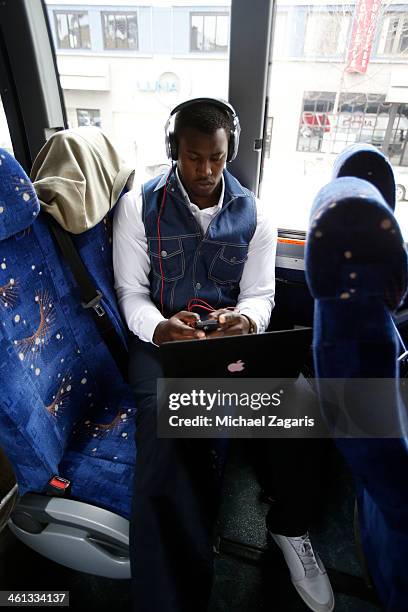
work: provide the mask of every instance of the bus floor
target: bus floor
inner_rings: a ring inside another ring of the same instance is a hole
[[[299,597],[290,582],[287,569],[279,549],[267,549],[264,519],[268,504],[259,501],[259,486],[239,444],[234,443],[225,476],[224,492],[218,528],[222,534],[215,563],[216,575],[209,612],[299,612],[308,610]],[[335,593],[335,612],[378,612],[379,608],[371,591],[366,589],[356,551],[353,528],[353,514],[354,498],[350,476],[334,446],[329,453],[328,470],[330,474],[322,501],[320,515],[311,529],[312,540],[328,570]],[[15,538],[7,527],[0,533],[0,590],[70,590],[70,609],[76,611],[91,609],[106,612],[114,609],[131,612],[130,581],[103,578],[75,571],[55,563],[39,555]]]
[[[223,501],[220,513],[219,530],[222,535],[219,546],[220,554],[216,560],[216,578],[209,612],[307,612],[308,608],[302,601],[291,583],[288,570],[280,551],[274,544],[268,547],[264,520],[269,504],[260,501],[260,489],[253,470],[238,441],[236,447],[232,449],[226,472]],[[331,442],[323,441],[327,445],[326,468],[319,514],[310,529],[311,541],[322,559],[330,577],[335,597],[335,612],[378,612],[380,608],[373,590],[367,587],[355,545],[353,521],[354,513],[354,494],[351,476],[340,454]]]

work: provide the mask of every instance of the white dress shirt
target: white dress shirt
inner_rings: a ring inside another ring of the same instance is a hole
[[[142,218],[142,195],[140,189],[127,192],[117,204],[113,224],[113,262],[116,291],[120,309],[130,330],[143,341],[151,342],[157,325],[165,319],[152,301],[150,295],[149,273],[151,268],[145,229]],[[257,216],[257,227],[249,244],[248,255],[239,286],[240,290],[237,305],[239,312],[247,315],[256,323],[258,332],[263,332],[268,325],[274,303],[275,283],[275,260],[277,237],[277,232],[270,213],[260,201],[256,198]],[[204,234],[209,224],[222,206],[224,194],[224,180],[222,176],[222,190],[218,204],[210,208],[201,209],[190,201],[176,169],[176,175],[182,192]]]

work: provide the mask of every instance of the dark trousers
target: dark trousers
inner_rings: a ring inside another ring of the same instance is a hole
[[[136,425],[136,442],[137,454],[130,528],[130,553],[134,612],[206,612],[210,595],[213,575],[213,532],[220,499],[220,466],[222,462],[222,441],[201,439],[166,439],[157,437],[156,410],[156,379],[162,376],[157,347],[134,338],[130,352],[129,379],[135,395],[137,408]],[[296,536],[306,532],[313,510],[313,499],[317,499],[313,468],[315,452],[307,454],[315,440],[251,440],[259,469],[261,483],[265,491],[273,500],[267,519],[267,527],[276,533]]]

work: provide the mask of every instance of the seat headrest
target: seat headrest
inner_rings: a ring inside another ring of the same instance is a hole
[[[396,185],[392,166],[387,158],[378,148],[373,145],[364,143],[356,143],[346,148],[339,154],[334,163],[333,170],[333,179],[343,177],[356,177],[367,181],[371,183],[380,191],[388,206],[394,211],[396,203]]]
[[[0,148],[0,241],[4,240],[17,233],[29,227],[40,212],[40,205],[31,181],[15,158],[6,151]]]
[[[401,231],[395,216],[377,187],[365,180],[353,177],[336,178],[319,190],[311,209],[310,223],[305,250],[305,271],[307,283],[312,296],[319,300],[330,299],[345,303],[349,303],[368,298],[381,298],[390,310],[395,310],[400,304],[406,292],[408,283],[408,260]]]

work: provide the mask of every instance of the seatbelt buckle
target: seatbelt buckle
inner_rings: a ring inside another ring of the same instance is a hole
[[[101,292],[97,289],[96,291],[97,295],[91,300],[87,303],[81,302],[82,307],[86,309],[89,308],[93,308],[99,317],[101,317],[105,315],[106,314],[104,309],[100,302],[103,296]]]
[[[55,474],[47,483],[46,492],[47,495],[65,497],[69,496],[71,492],[71,481],[67,479],[61,477]]]

